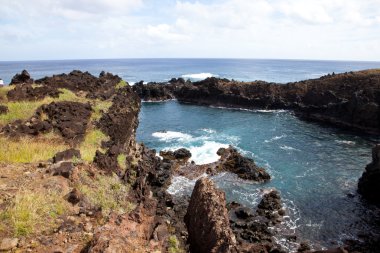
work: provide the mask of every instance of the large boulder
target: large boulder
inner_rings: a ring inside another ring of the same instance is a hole
[[[24,70],[20,73],[22,74],[16,74],[12,79],[10,85],[21,84],[27,83],[28,84],[32,84],[33,82],[33,80],[28,72],[29,71]]]
[[[374,203],[380,205],[380,144],[377,144],[372,150],[372,162],[366,166],[365,171],[362,176],[359,180],[358,187],[358,192],[365,198],[369,201]]]
[[[255,163],[253,159],[247,158],[242,156],[237,150],[232,147],[226,149],[222,148],[218,150],[217,154],[221,156],[219,166],[219,170],[228,171],[232,173],[237,174],[241,179],[251,180],[259,182],[265,182],[270,180],[270,175],[266,172],[264,168],[258,167]]]
[[[193,191],[185,218],[185,222],[187,226],[189,236],[188,240],[191,252],[205,253],[220,252],[236,252],[236,239],[230,227],[228,215],[226,207],[225,193],[217,189],[212,181],[206,178],[202,178],[197,181]]]

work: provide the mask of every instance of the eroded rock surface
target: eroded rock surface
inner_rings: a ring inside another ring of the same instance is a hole
[[[206,178],[202,178],[197,181],[193,191],[185,218],[185,223],[186,223],[189,235],[190,252],[208,253],[217,252],[237,252],[236,245],[236,239],[230,227],[226,206],[225,193],[219,190],[217,190],[213,182]]]

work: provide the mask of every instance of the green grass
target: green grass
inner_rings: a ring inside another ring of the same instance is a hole
[[[96,100],[93,106],[92,107],[94,111],[92,114],[91,119],[94,120],[98,120],[101,118],[102,114],[103,113],[108,111],[108,110],[112,105],[112,101],[106,101]]]
[[[118,176],[114,174],[110,176],[102,175],[97,175],[95,179],[89,178],[85,173],[81,173],[80,178],[80,182],[77,187],[79,190],[86,198],[92,206],[96,208],[100,207],[102,211],[103,215],[107,216],[111,211],[121,214],[130,212],[134,207],[131,203],[127,201],[129,186],[123,183]]]
[[[116,85],[116,89],[119,89],[127,86],[128,84],[123,80],[122,80]]]
[[[56,227],[55,220],[57,217],[65,213],[69,208],[68,202],[65,200],[54,191],[42,192],[37,191],[23,190],[16,194],[15,198],[9,204],[5,209],[6,210],[0,212],[0,217],[1,223],[0,228],[12,233],[14,237],[27,236],[39,231],[38,230],[44,229],[44,231],[55,228]]]
[[[100,149],[101,145],[101,142],[107,140],[108,138],[101,130],[97,129],[90,129],[86,134],[84,140],[80,145],[80,149],[81,155],[83,160],[87,162],[92,162],[97,149]]]
[[[51,158],[58,152],[65,150],[69,148],[69,146],[62,142],[60,138],[51,133],[37,138],[23,137],[17,140],[12,139],[0,136],[0,161],[8,163],[29,163],[36,162],[45,161]]]
[[[44,104],[48,104],[54,101],[58,102],[62,101],[87,102],[88,100],[84,98],[76,96],[74,93],[66,89],[59,89],[62,93],[56,98],[47,97],[41,100],[33,101],[9,101],[4,104],[8,107],[9,113],[0,115],[0,126],[5,125],[19,119],[20,120],[26,120],[33,116],[37,108]],[[0,88],[1,92],[4,93],[4,88]]]
[[[119,154],[117,157],[117,159],[119,167],[125,170],[127,168],[126,163],[126,155],[124,154]]]

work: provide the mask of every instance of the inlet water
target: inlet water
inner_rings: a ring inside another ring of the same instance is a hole
[[[280,191],[289,215],[284,226],[286,233],[298,235],[301,239],[308,240],[313,244],[325,247],[334,246],[346,239],[356,238],[358,232],[363,230],[367,231],[371,229],[367,207],[356,193],[358,179],[366,166],[371,160],[371,147],[376,141],[374,136],[359,136],[342,130],[301,121],[288,111],[268,111],[264,110],[250,111],[206,107],[180,104],[175,101],[158,103],[143,103],[140,115],[140,123],[137,134],[137,138],[151,148],[159,150],[168,149],[172,150],[183,147],[188,148],[193,154],[192,159],[199,164],[211,162],[218,159],[216,152],[218,148],[232,145],[238,148],[244,155],[252,158],[272,175],[272,180],[265,184],[255,184],[240,180],[227,173],[218,176],[214,179],[226,193],[229,201],[234,200],[254,208],[258,203],[262,189],[275,188]],[[194,183],[183,178],[175,178],[174,183],[169,190],[176,194],[190,194]]]

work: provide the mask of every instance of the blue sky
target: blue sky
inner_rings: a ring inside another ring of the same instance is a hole
[[[221,0],[217,1],[155,0],[0,0],[0,60],[76,59],[107,58],[153,58],[160,57],[241,58],[308,59],[349,60],[380,60],[380,0]]]

